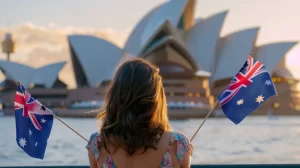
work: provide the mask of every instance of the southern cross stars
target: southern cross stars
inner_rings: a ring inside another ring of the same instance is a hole
[[[21,138],[20,140],[19,138],[19,142],[20,146],[24,148],[26,144],[27,140],[26,142],[25,138]]]
[[[43,118],[42,120],[41,118],[41,122],[44,123],[47,121]]]
[[[256,98],[256,102],[260,104],[260,103],[264,101],[263,99],[265,98],[261,95]]]
[[[264,97],[261,95],[260,95],[256,98],[256,102],[260,104],[260,103],[264,101]],[[239,99],[236,103],[237,105],[241,105],[244,104],[244,100],[243,99]]]
[[[265,83],[265,85],[269,86],[270,85],[273,83],[269,80],[266,80]]]
[[[245,100],[241,99],[237,101],[237,105],[241,105],[245,102],[243,101]]]

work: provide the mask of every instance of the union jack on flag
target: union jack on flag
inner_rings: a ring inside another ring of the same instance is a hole
[[[224,91],[219,95],[217,99],[224,113],[230,120],[236,124],[239,124],[244,118],[255,110],[269,98],[277,94],[275,87],[273,83],[270,75],[265,66],[260,62],[256,60],[250,55],[247,60],[243,66]]]
[[[44,106],[37,100],[32,97],[25,89],[22,85],[18,85],[17,91],[15,96],[14,105],[16,124],[16,140],[19,147],[31,157],[36,158],[43,159],[47,144],[48,138],[49,138],[53,123],[53,116],[49,109]]]

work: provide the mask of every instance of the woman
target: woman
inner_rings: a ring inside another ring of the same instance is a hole
[[[172,131],[167,114],[167,103],[162,83],[162,79],[157,68],[144,60],[140,59],[134,59],[121,65],[118,69],[107,93],[104,105],[97,117],[99,121],[102,120],[99,132],[91,135],[90,140],[87,146],[90,165],[93,168],[116,168],[156,168],[160,167],[175,168],[186,168],[190,167],[190,163],[192,150],[189,140],[185,135],[179,132]]]

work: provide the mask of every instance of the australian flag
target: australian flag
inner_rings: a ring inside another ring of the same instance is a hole
[[[22,85],[18,85],[15,97],[14,104],[16,124],[16,140],[19,147],[31,157],[36,158],[43,159],[47,144],[48,138],[49,138],[53,123],[53,116],[49,109],[44,106],[37,100],[32,97],[25,89]]]
[[[247,60],[243,66],[224,91],[219,95],[217,99],[224,113],[233,123],[238,124],[248,115],[258,108],[262,104],[269,98],[277,94],[275,87],[272,81],[271,77],[266,68],[262,63],[256,60],[250,55]]]

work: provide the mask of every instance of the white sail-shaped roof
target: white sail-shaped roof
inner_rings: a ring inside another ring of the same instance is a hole
[[[77,86],[81,87],[85,86],[90,87],[96,87],[104,81],[111,80],[116,69],[120,63],[127,59],[124,55],[129,54],[131,58],[140,57],[144,58],[153,63],[161,66],[160,69],[164,69],[166,65],[170,66],[172,64],[190,71],[197,75],[210,77],[212,83],[218,80],[232,78],[239,70],[245,62],[252,51],[254,52],[254,57],[263,62],[270,71],[274,71],[278,67],[278,63],[285,54],[294,44],[294,42],[288,43],[274,44],[258,47],[253,51],[254,46],[259,28],[251,28],[230,34],[220,39],[220,33],[226,16],[229,11],[224,11],[205,19],[194,19],[196,0],[170,0],[159,5],[144,16],[135,27],[128,38],[122,50],[115,45],[105,40],[90,36],[80,35],[69,36],[71,55]]]
[[[155,8],[149,12],[140,20],[131,33],[128,38],[126,42],[124,47],[123,52],[124,53],[128,52],[129,53],[136,56],[138,55],[141,49],[140,43],[142,34],[143,34],[145,28],[148,23],[149,20],[154,13],[160,8],[166,4],[167,3],[163,3]]]
[[[236,75],[236,74],[240,69],[245,62],[252,51],[257,35],[259,28],[250,28],[252,29],[248,29],[241,31],[236,32],[229,35],[221,39],[219,46],[219,51],[218,49],[216,60],[215,69],[214,73],[212,77],[212,82],[223,79],[230,78],[231,78]]]
[[[3,72],[8,80],[12,80],[16,82],[18,81],[22,83],[22,85],[26,88],[30,87],[31,84],[41,84],[45,86],[47,88],[51,88],[54,86],[55,82],[58,78],[58,75],[61,69],[62,69],[66,62],[60,62],[48,65],[38,68],[33,68],[29,66],[22,64],[9,61],[0,61],[0,68]]]
[[[154,45],[152,47],[148,52],[144,53],[143,57],[147,56],[146,57],[152,52],[159,48],[168,44],[168,46],[174,50],[175,50],[181,54],[173,54],[169,55],[169,54],[164,55],[165,57],[169,57],[166,59],[170,62],[176,63],[192,71],[197,71],[199,68],[195,61],[188,51],[186,49],[183,43],[181,43],[177,40],[174,39],[173,36],[167,36],[161,40]]]
[[[288,51],[298,43],[296,42],[281,42],[279,43],[274,43],[260,46],[256,48],[254,52],[254,56],[255,58],[263,63],[271,75],[279,63],[285,56]]]
[[[45,85],[46,88],[52,88],[55,83],[55,82],[58,77],[59,73],[65,65],[66,63],[66,61],[62,61],[64,62],[52,63],[54,64],[49,64],[45,66],[35,69],[34,74],[32,81],[32,83],[40,83],[40,82]]]
[[[144,45],[141,51],[143,51],[139,54],[142,55],[145,53],[145,49],[147,49],[146,53],[147,52],[149,52],[149,45],[152,44],[150,47],[154,48],[152,47],[163,40],[161,39],[168,37],[166,36],[171,36],[173,39],[177,41],[177,43],[180,43],[180,45],[184,45],[184,42],[182,37],[177,29],[173,26],[169,20],[165,20],[163,24],[160,25],[152,35],[150,40]],[[160,35],[161,33],[165,34],[165,36],[154,43],[153,42],[154,39],[156,39],[156,36]]]
[[[141,47],[142,47],[151,40],[151,38],[154,32],[156,32],[159,27],[167,20],[169,20],[171,24],[175,27],[177,27],[184,9],[186,5],[188,0],[171,0],[166,3],[166,4],[162,6],[153,14],[149,20],[141,37]]]
[[[29,87],[30,84],[32,79],[32,75],[34,72],[34,68],[31,67],[26,65],[14,62],[8,61],[0,61],[0,68],[6,77],[6,79],[9,79],[17,82],[18,81],[22,83],[22,84],[25,88]]]
[[[185,33],[185,43],[188,50],[194,58],[201,69],[205,71],[212,71],[213,64],[215,60],[216,51],[216,47],[219,39],[219,35],[226,15],[227,15],[227,11],[220,13],[212,16],[206,19],[204,19],[196,23],[190,30]]]
[[[78,80],[82,79],[86,79],[88,87],[95,87],[101,84],[102,80],[106,73],[109,73],[115,69],[121,58],[121,49],[115,45],[103,39],[102,39],[87,35],[73,35],[68,37],[72,52],[71,54],[73,63],[76,62],[77,66],[73,67],[75,71],[76,80],[77,80],[77,85],[82,82],[78,81]],[[76,67],[77,71],[81,71],[82,73],[76,73]]]

